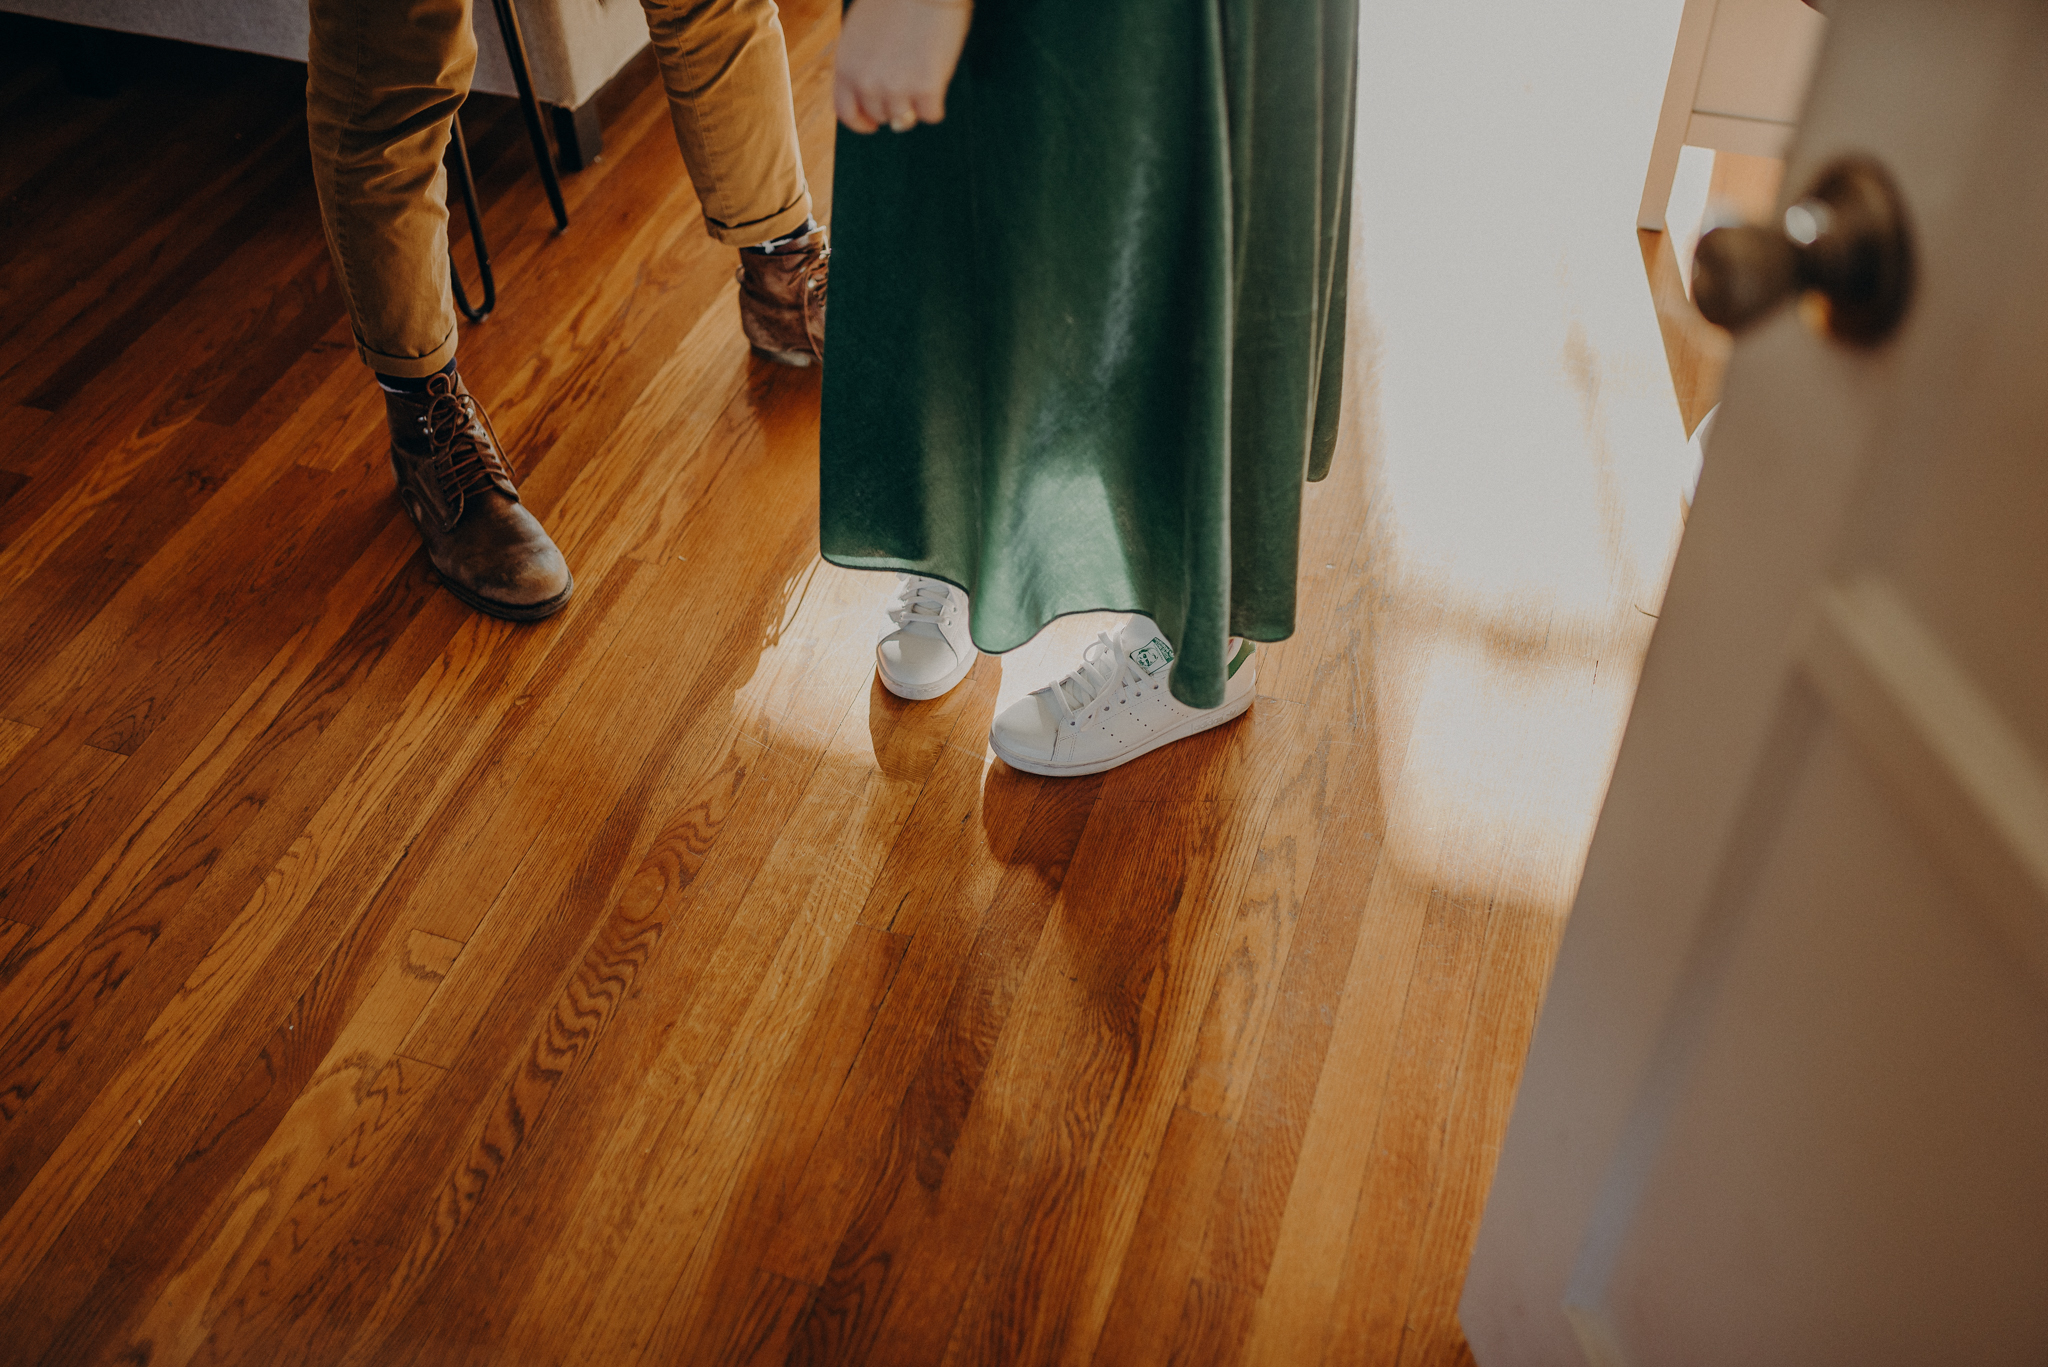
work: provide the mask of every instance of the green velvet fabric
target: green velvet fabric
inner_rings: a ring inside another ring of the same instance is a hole
[[[835,565],[906,570],[951,581],[972,594],[971,633],[982,650],[1011,650],[1061,614],[1104,609],[1144,612],[1157,621],[1178,653],[1172,692],[1197,708],[1223,702],[1228,636],[1277,641],[1294,630],[1302,483],[1326,474],[1334,445],[1342,369],[1357,24],[1355,0],[980,0],[942,124],[862,136],[840,129],[835,174],[829,359],[823,377],[821,551]]]

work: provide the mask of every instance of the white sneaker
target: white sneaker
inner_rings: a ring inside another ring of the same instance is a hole
[[[942,580],[899,573],[900,586],[887,614],[896,629],[883,634],[876,647],[877,673],[884,687],[894,695],[912,701],[935,699],[949,691],[969,673],[979,655],[969,636],[969,596],[962,590]]]
[[[1255,689],[1255,662],[1252,644],[1234,638],[1225,701],[1214,709],[1193,709],[1175,699],[1166,686],[1174,654],[1153,621],[1133,616],[1113,638],[1106,632],[1085,649],[1082,665],[1047,688],[1035,691],[1003,711],[991,727],[990,744],[1000,758],[1017,770],[1045,776],[1076,776],[1098,773],[1127,762],[1160,747],[1230,721],[1250,708]]]

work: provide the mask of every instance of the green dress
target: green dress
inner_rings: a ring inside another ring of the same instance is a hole
[[[821,546],[825,559],[845,567],[904,570],[950,581],[971,593],[971,634],[981,650],[1008,651],[1062,614],[1105,609],[1142,612],[1156,620],[1177,652],[1171,691],[1196,708],[1223,702],[1228,636],[1277,641],[1294,630],[1302,484],[1326,474],[1334,445],[1342,376],[1357,22],[1356,0],[980,0],[941,125],[837,137],[829,361],[823,379]]]

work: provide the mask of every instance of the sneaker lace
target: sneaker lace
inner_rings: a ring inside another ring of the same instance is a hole
[[[469,395],[456,390],[453,381],[444,376],[434,376],[428,385],[429,400],[420,420],[427,439],[433,464],[454,515],[458,519],[468,496],[483,494],[495,486],[498,477],[511,484],[513,477],[487,420]]]
[[[888,611],[889,620],[900,628],[917,630],[919,634],[938,636],[948,611],[955,606],[953,587],[946,582],[919,577],[905,576],[899,589],[896,602]]]
[[[1098,700],[1112,695],[1128,683],[1141,677],[1122,648],[1105,631],[1084,650],[1082,662],[1076,669],[1056,681],[1048,691],[1062,721],[1080,725],[1091,724],[1097,714],[1092,707]]]

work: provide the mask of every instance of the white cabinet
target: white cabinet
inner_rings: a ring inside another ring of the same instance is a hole
[[[1638,227],[1661,231],[1682,145],[1761,156],[1781,157],[1797,122],[1826,20],[1800,0],[1686,0],[1638,218]]]

